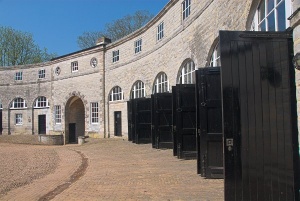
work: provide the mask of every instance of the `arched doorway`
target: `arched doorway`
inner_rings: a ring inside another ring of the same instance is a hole
[[[79,97],[75,96],[74,96],[67,101],[65,111],[65,137],[66,143],[75,143],[77,142],[78,136],[84,136],[85,130],[85,111],[83,102]]]

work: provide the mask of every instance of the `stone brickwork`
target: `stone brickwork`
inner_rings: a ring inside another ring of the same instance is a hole
[[[127,36],[113,43],[98,45],[94,47],[57,58],[52,61],[40,64],[2,68],[0,70],[0,100],[3,106],[3,115],[2,122],[4,134],[19,134],[23,133],[36,134],[38,125],[37,118],[38,114],[45,114],[47,118],[47,124],[46,128],[47,134],[63,134],[68,132],[68,124],[73,122],[71,118],[65,118],[71,113],[68,109],[76,99],[81,99],[84,108],[79,112],[84,112],[84,127],[79,127],[78,132],[94,137],[114,137],[114,112],[121,111],[122,115],[122,134],[125,139],[128,135],[127,112],[127,102],[130,98],[130,93],[135,82],[140,80],[145,84],[146,96],[150,97],[152,93],[156,76],[163,71],[167,75],[170,87],[176,85],[184,62],[191,59],[197,68],[207,66],[214,48],[218,40],[219,30],[249,30],[254,14],[259,2],[258,0],[232,0],[228,1],[220,0],[213,0],[191,1],[191,14],[186,19],[182,20],[182,1],[176,0],[170,0],[160,13],[142,28]],[[28,107],[23,110],[9,110],[9,105],[15,97],[25,98]],[[109,95],[112,89],[118,85],[124,92],[124,100],[109,102]],[[34,102],[38,96],[46,96],[49,100],[50,106],[41,110],[33,109]],[[99,104],[99,120],[98,124],[91,123],[91,105],[94,101]],[[59,125],[54,122],[54,105],[60,105],[62,109],[62,121]],[[23,112],[23,126],[15,126],[15,116],[16,112]],[[164,36],[161,40],[157,40],[157,26],[164,22]],[[142,51],[135,54],[134,42],[142,38]],[[46,69],[46,79],[38,79],[38,69]],[[16,71],[23,71],[23,81],[14,81]],[[78,61],[78,71],[72,73],[70,64],[74,61]],[[119,50],[119,61],[113,63],[112,52]],[[295,33],[295,49],[297,49],[298,33],[298,23],[294,27]],[[98,64],[95,68],[91,67],[90,62],[92,58],[97,58]],[[60,67],[60,75],[55,74],[56,67]],[[294,10],[299,7],[294,2]],[[297,84],[299,79],[297,74]]]

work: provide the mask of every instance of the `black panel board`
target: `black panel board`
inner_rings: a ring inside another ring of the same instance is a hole
[[[160,149],[169,148],[169,149],[173,148],[172,126],[172,94],[170,93],[157,93],[153,95],[152,96],[152,144],[154,148]]]
[[[196,142],[196,105],[195,88],[195,84],[176,84],[176,104],[174,113],[176,120],[176,124],[177,148],[177,157],[184,159],[197,159]]]
[[[295,75],[292,63],[293,51],[292,37],[290,33],[284,32],[240,32],[220,31],[222,93],[223,123],[224,142],[225,196],[225,201],[258,200],[299,200],[299,164],[298,141]]]
[[[208,67],[204,68],[199,68],[196,72],[197,114],[197,149],[198,153],[197,158],[197,173],[207,178],[223,178],[223,144],[222,123],[221,90],[220,67]]]
[[[144,144],[151,143],[151,98],[140,98],[134,100],[134,107],[135,121],[134,126],[135,124],[135,133],[133,141],[138,144]]]

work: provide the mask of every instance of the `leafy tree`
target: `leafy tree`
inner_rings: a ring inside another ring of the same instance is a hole
[[[24,32],[19,31],[9,27],[0,26],[0,66],[11,66],[29,64],[37,63],[47,61],[56,56],[56,54],[49,54],[46,48],[40,49],[38,45],[35,44],[33,39],[32,34]]]
[[[106,24],[104,30],[102,31],[89,32],[85,32],[80,36],[79,36],[77,40],[78,46],[82,49],[88,48],[94,46],[99,38],[104,36],[111,39],[113,41],[115,41],[135,31],[143,26],[153,18],[153,15],[148,12],[150,11],[138,11],[131,15],[127,15],[120,19],[118,19],[110,23]]]

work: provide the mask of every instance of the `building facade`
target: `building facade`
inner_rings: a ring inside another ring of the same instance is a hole
[[[221,66],[218,48],[218,35],[220,30],[241,30],[276,31],[293,30],[294,38],[294,53],[300,52],[300,25],[300,16],[299,12],[300,0],[232,0],[228,1],[218,0],[170,0],[166,6],[146,25],[133,33],[113,43],[103,37],[94,47],[59,57],[48,62],[23,66],[0,67],[0,131],[3,135],[38,134],[56,135],[63,134],[66,143],[75,142],[78,136],[102,137],[128,136],[127,109],[127,101],[133,98],[148,97],[154,93],[171,92],[171,87],[179,83],[194,83],[194,71],[198,68],[209,66]],[[298,104],[300,99],[299,93],[300,73],[296,70]]]

